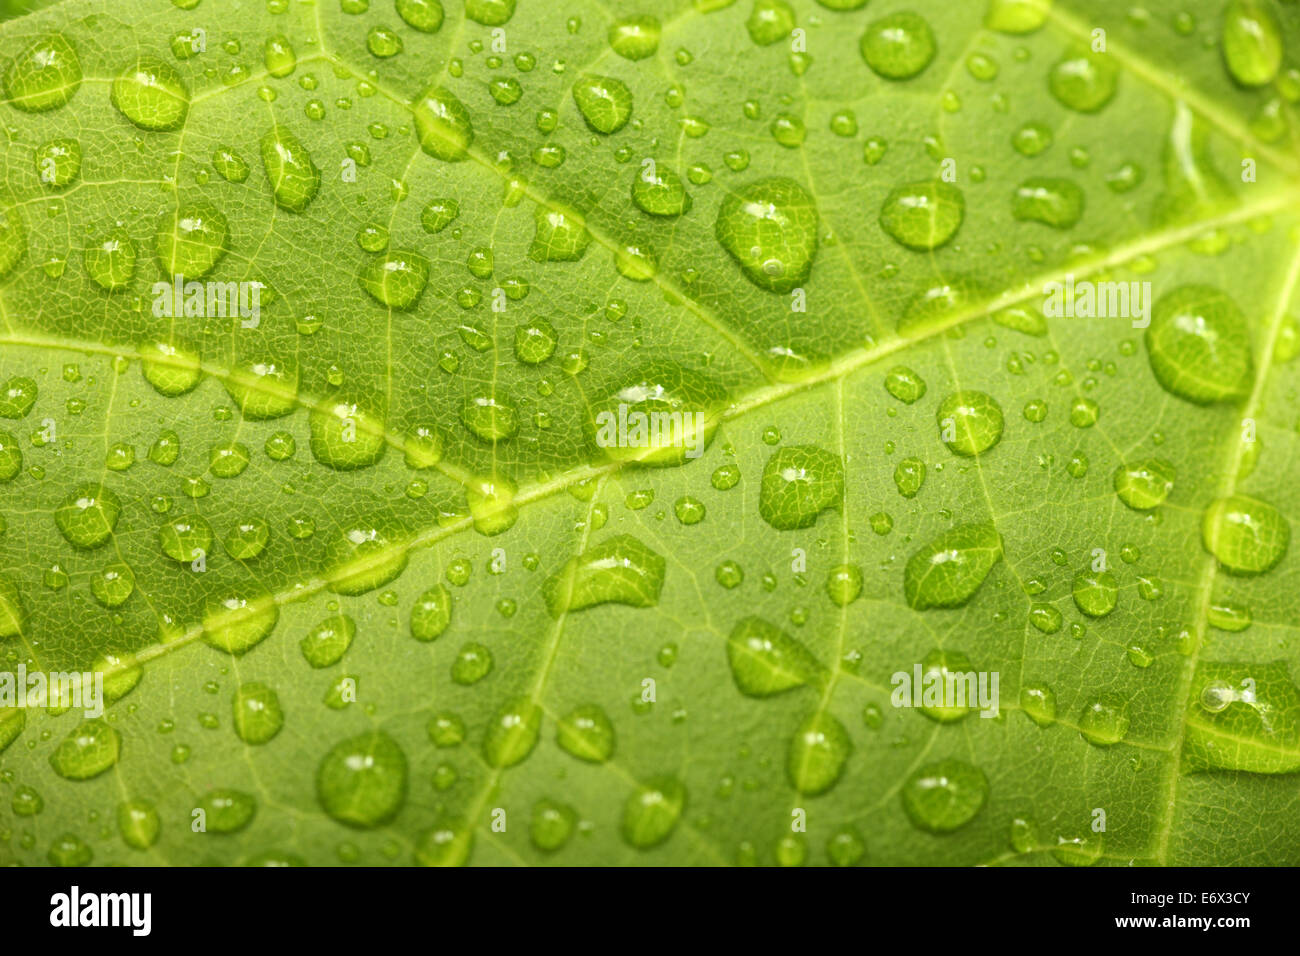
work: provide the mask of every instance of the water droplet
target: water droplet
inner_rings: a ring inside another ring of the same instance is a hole
[[[852,749],[851,742],[847,731],[839,720],[829,713],[821,712],[803,720],[789,744],[786,767],[790,783],[802,794],[812,796],[824,793],[832,788],[841,775]]]
[[[1079,731],[1084,738],[1095,745],[1104,746],[1112,745],[1122,740],[1129,728],[1128,704],[1121,699],[1110,696],[1105,696],[1085,706],[1079,721]]]
[[[316,790],[319,802],[326,813],[338,822],[357,828],[373,828],[387,822],[398,812],[405,800],[407,784],[407,759],[400,746],[383,731],[372,731],[339,742],[321,759],[316,776]]]
[[[1256,87],[1271,83],[1277,74],[1282,62],[1284,48],[1281,26],[1268,0],[1231,0],[1224,11],[1221,41],[1224,59],[1231,77],[1243,86]]]
[[[512,766],[524,760],[531,752],[537,743],[543,715],[540,707],[530,699],[521,697],[509,701],[500,708],[489,723],[483,744],[483,754],[489,766],[498,769]]]
[[[76,548],[85,549],[97,548],[107,541],[112,534],[121,512],[121,501],[115,493],[96,484],[79,485],[54,512],[55,522],[64,538]]]
[[[614,133],[622,129],[630,119],[633,105],[631,92],[625,84],[612,77],[584,74],[575,84],[572,92],[575,103],[587,124],[593,131],[606,135]]]
[[[1109,55],[1075,51],[1068,54],[1052,68],[1049,78],[1049,87],[1053,96],[1066,107],[1083,113],[1095,113],[1105,107],[1115,95],[1119,70]]]
[[[165,62],[153,56],[141,56],[114,79],[111,90],[111,102],[131,123],[145,130],[156,131],[175,130],[182,125],[188,112],[190,96],[189,89],[175,69]]]
[[[426,287],[429,274],[429,261],[418,253],[406,250],[390,250],[385,257],[368,258],[364,261],[358,274],[359,283],[377,302],[398,310],[409,310],[413,308]]]
[[[1076,605],[1082,613],[1094,618],[1108,615],[1115,609],[1118,593],[1118,583],[1113,573],[1109,571],[1089,571],[1076,572],[1072,586],[1072,595]]]
[[[617,603],[635,607],[649,607],[657,605],[664,581],[665,559],[632,535],[616,535],[570,559],[562,569],[547,579],[543,589],[548,610],[553,617],[605,603]]]
[[[244,653],[268,636],[274,628],[279,618],[278,606],[270,595],[249,589],[209,603],[203,619],[203,640],[211,646],[235,655]]]
[[[916,609],[957,607],[969,601],[1002,556],[1002,539],[992,523],[976,523],[957,526],[942,534],[912,555],[905,568],[904,588],[908,605]]]
[[[350,470],[370,466],[379,461],[387,447],[383,417],[353,401],[336,400],[321,408],[313,408],[309,419],[311,452],[317,460],[330,467],[340,470]]]
[[[64,105],[78,91],[83,75],[76,49],[60,34],[47,34],[32,41],[9,65],[4,75],[5,94],[12,106],[27,112],[42,112]]]
[[[262,138],[260,146],[262,160],[277,206],[295,212],[302,212],[316,195],[321,181],[321,174],[304,146],[290,130],[277,124]]]
[[[119,833],[125,843],[131,848],[137,850],[147,850],[156,842],[160,829],[160,821],[158,813],[152,804],[142,801],[137,800],[124,802],[118,806],[116,816]]]
[[[997,444],[1002,435],[1004,420],[1002,411],[995,399],[985,393],[976,391],[961,391],[949,395],[940,403],[936,416],[944,444],[956,454],[969,457],[985,453]]]
[[[1154,306],[1151,322],[1145,334],[1149,360],[1157,381],[1170,393],[1199,405],[1238,399],[1248,393],[1252,380],[1253,361],[1246,320],[1234,301],[1217,289],[1199,285],[1181,287],[1161,297]]]
[[[823,510],[841,507],[844,490],[844,473],[842,460],[837,455],[815,446],[786,446],[770,456],[762,474],[759,497],[759,512],[764,521],[779,531],[812,527]]]
[[[184,276],[187,282],[202,278],[208,274],[225,254],[228,235],[227,219],[211,204],[205,201],[198,201],[180,206],[169,216],[162,217],[155,238],[156,251],[163,268],[172,276]]]
[[[1173,487],[1175,478],[1175,470],[1172,464],[1162,459],[1144,459],[1120,466],[1114,473],[1113,482],[1117,495],[1127,506],[1136,510],[1150,510],[1164,503]]]
[[[529,248],[529,257],[538,262],[577,261],[582,258],[591,242],[592,237],[581,217],[572,211],[556,207],[537,205],[534,217],[535,233]]]
[[[444,10],[440,0],[396,0],[396,12],[406,24],[416,30],[426,34],[437,32],[444,21]]]
[[[687,795],[684,785],[674,777],[659,776],[645,782],[630,796],[624,807],[621,829],[624,838],[633,848],[648,849],[666,841],[675,828],[686,805]]]
[[[558,722],[557,731],[557,743],[566,752],[579,759],[593,763],[604,763],[612,757],[615,744],[614,729],[606,713],[597,704],[588,704],[577,707]]]
[[[765,697],[821,680],[822,669],[818,661],[803,644],[761,618],[747,616],[738,621],[728,638],[726,650],[732,676],[738,689],[748,696]]]
[[[1229,572],[1245,575],[1259,574],[1270,570],[1280,562],[1289,547],[1290,523],[1276,507],[1255,498],[1243,495],[1233,495],[1215,500],[1207,509],[1202,520],[1202,539],[1205,547]]]
[[[235,730],[240,739],[247,744],[260,745],[272,739],[283,727],[284,717],[277,692],[264,683],[252,682],[240,685],[233,698],[233,721]]]
[[[331,666],[339,661],[352,643],[356,632],[356,624],[350,616],[343,614],[337,614],[319,622],[304,636],[299,645],[304,657],[311,667],[319,669]]]
[[[904,808],[911,822],[919,828],[934,833],[946,833],[957,829],[970,821],[983,808],[988,796],[988,783],[982,771],[972,765],[953,759],[946,759],[917,769],[905,780],[900,793]]]
[[[469,114],[462,102],[447,89],[435,85],[424,92],[412,108],[418,137],[422,150],[435,158],[451,162],[460,161],[467,157],[469,146],[473,143],[474,133]]]
[[[92,778],[112,768],[118,761],[121,743],[119,734],[102,718],[82,721],[66,736],[49,756],[49,764],[59,776],[71,780],[84,780]]]
[[[882,229],[896,241],[907,248],[919,251],[928,251],[941,247],[951,240],[963,222],[965,209],[965,198],[961,190],[953,185],[936,179],[910,183],[894,188],[886,198],[881,208],[879,219]]]
[[[618,20],[609,27],[608,40],[615,53],[629,60],[637,61],[653,56],[659,45],[661,33],[661,24],[654,16],[642,15]]]
[[[741,268],[746,277],[759,288],[781,294],[787,293],[808,279],[817,249],[819,218],[814,201],[801,185],[788,178],[771,177],[754,181],[728,194],[721,203],[715,225],[715,237]]]
[[[413,638],[425,642],[437,639],[446,629],[450,622],[452,602],[450,593],[443,584],[436,584],[423,592],[417,597],[411,612],[410,623],[410,631]]]
[[[860,40],[860,52],[867,65],[878,75],[891,80],[905,80],[920,74],[934,60],[936,45],[934,34],[926,20],[913,12],[899,12],[870,23]]]
[[[1083,213],[1084,197],[1082,189],[1075,183],[1066,179],[1046,177],[1035,177],[1025,181],[1018,186],[1013,199],[1012,212],[1017,220],[1038,222],[1057,229],[1068,229],[1076,225]]]

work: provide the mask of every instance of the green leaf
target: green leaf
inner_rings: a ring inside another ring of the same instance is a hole
[[[1136,8],[1127,0],[683,0],[647,5],[531,0],[256,0],[231,13],[220,0],[0,4],[0,109],[7,113],[0,209],[0,864],[557,864],[1204,865],[1300,863],[1300,647],[1296,401],[1300,348],[1300,74],[1284,53],[1300,42],[1300,8],[1273,0]]]

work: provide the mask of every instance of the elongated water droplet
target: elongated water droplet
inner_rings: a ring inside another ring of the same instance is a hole
[[[483,746],[483,753],[488,765],[494,768],[505,768],[519,763],[529,755],[537,743],[542,721],[542,709],[530,699],[521,697],[509,701],[499,709],[489,723]]]
[[[1047,177],[1035,177],[1025,181],[1018,186],[1013,199],[1012,212],[1017,220],[1038,222],[1056,229],[1068,229],[1077,224],[1083,213],[1084,197],[1082,189],[1071,180]]]
[[[277,125],[262,138],[260,146],[263,164],[277,206],[295,212],[302,212],[316,195],[321,182],[321,174],[304,146],[288,128]]]
[[[1282,62],[1284,48],[1281,26],[1268,0],[1231,0],[1224,11],[1221,42],[1225,63],[1233,79],[1244,86],[1256,87],[1271,83],[1277,74]]]
[[[802,794],[814,796],[824,793],[833,787],[841,775],[852,749],[850,738],[842,723],[830,713],[822,712],[810,717],[801,723],[789,745],[786,766],[788,778],[793,786]]]
[[[611,602],[637,607],[649,607],[657,605],[664,581],[666,560],[632,535],[616,535],[570,559],[562,568],[546,581],[543,589],[548,610],[553,617],[569,612]]]
[[[244,653],[268,636],[276,625],[279,615],[278,607],[271,595],[249,588],[243,591],[212,602],[208,606],[203,619],[203,640],[211,646],[235,655]]]
[[[452,601],[450,593],[444,585],[437,583],[423,592],[417,598],[411,612],[410,621],[410,633],[414,639],[425,642],[437,639],[446,629],[449,624],[452,610]]]
[[[233,722],[236,733],[243,742],[255,745],[266,743],[278,734],[284,723],[284,716],[277,692],[263,682],[251,682],[240,685],[233,698]]]

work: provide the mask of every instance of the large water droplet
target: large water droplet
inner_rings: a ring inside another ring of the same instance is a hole
[[[941,439],[950,450],[959,455],[970,457],[985,453],[997,444],[1001,437],[1004,423],[1003,413],[995,399],[985,393],[976,391],[959,391],[948,396],[940,404],[936,413]]]
[[[983,772],[970,764],[954,759],[946,759],[917,769],[905,781],[900,792],[905,811],[914,825],[921,829],[936,833],[950,832],[969,822],[985,804],[988,794],[988,784]]]
[[[748,696],[765,697],[820,680],[822,667],[804,645],[765,620],[753,616],[742,618],[733,628],[727,641],[726,652],[732,676],[739,690]]]
[[[509,701],[499,709],[489,723],[483,744],[483,753],[488,765],[494,768],[505,768],[517,764],[526,758],[536,745],[539,735],[543,715],[540,707],[529,698],[521,697]]]
[[[1290,526],[1285,516],[1274,506],[1252,497],[1238,494],[1216,500],[1207,508],[1202,521],[1202,540],[1207,550],[1230,572],[1246,575],[1259,574],[1274,568],[1287,552],[1290,536]]]
[[[788,178],[772,177],[752,182],[728,194],[721,203],[715,225],[715,237],[738,264],[747,278],[759,288],[776,293],[787,293],[808,279],[817,249],[819,218],[814,201],[802,186]]]
[[[1124,504],[1136,510],[1151,510],[1164,503],[1174,486],[1175,472],[1173,465],[1162,459],[1144,459],[1122,465],[1114,472],[1113,483],[1117,495]]]
[[[574,85],[572,93],[575,103],[588,126],[596,132],[607,135],[617,132],[625,126],[630,119],[633,105],[631,92],[623,82],[612,77],[584,74]]]
[[[83,484],[72,492],[54,512],[55,522],[65,539],[76,548],[91,549],[101,546],[112,534],[121,512],[121,501],[115,493],[96,484]]]
[[[992,523],[974,523],[958,526],[943,533],[912,555],[905,568],[904,589],[908,605],[916,609],[957,607],[970,600],[998,561],[1002,559],[1002,540]]]
[[[189,89],[176,70],[167,63],[153,56],[141,56],[114,79],[111,90],[111,103],[133,124],[143,129],[153,131],[167,131],[179,128],[186,118],[190,97]]]
[[[763,471],[759,495],[759,515],[770,525],[779,530],[806,528],[814,525],[823,510],[841,507],[844,491],[844,474],[843,463],[840,457],[815,445],[785,446],[770,457]]]
[[[203,640],[211,646],[235,655],[243,654],[270,634],[278,621],[278,607],[271,595],[249,588],[210,603],[203,618]]]
[[[664,583],[665,559],[632,535],[616,535],[572,558],[557,572],[546,581],[543,589],[548,609],[553,617],[572,611],[612,602],[637,607],[650,607],[657,604]]]
[[[621,831],[624,838],[630,845],[638,849],[648,849],[661,843],[669,837],[675,828],[685,807],[687,795],[684,785],[674,777],[660,776],[647,781],[631,795],[625,805],[622,820]]]
[[[952,239],[963,222],[965,206],[964,193],[954,185],[938,180],[926,180],[898,186],[891,191],[882,205],[879,220],[882,229],[896,241],[907,248],[920,251],[928,251],[942,246]]]
[[[316,195],[321,182],[321,174],[303,145],[292,132],[285,127],[277,125],[261,139],[261,154],[265,170],[277,205],[294,212],[302,212]]]
[[[1268,0],[1231,0],[1224,11],[1221,42],[1225,63],[1233,79],[1246,87],[1258,87],[1272,82],[1281,66],[1284,49],[1281,26]]]
[[[927,21],[916,13],[900,11],[870,23],[860,40],[860,52],[867,65],[878,75],[891,80],[910,79],[925,70],[934,58],[936,50],[935,36]]]
[[[387,822],[397,813],[405,800],[407,784],[407,759],[401,747],[387,734],[381,731],[372,731],[339,742],[321,759],[316,776],[316,792],[321,806],[330,817],[349,826],[361,828],[372,828]]]
[[[50,755],[49,760],[51,767],[59,776],[72,780],[84,780],[92,778],[110,769],[117,763],[120,752],[120,736],[103,718],[84,720],[71,731]]]
[[[832,788],[842,773],[852,748],[848,732],[840,721],[829,713],[821,712],[810,717],[801,723],[789,745],[786,767],[790,782],[800,793],[811,796],[822,794]]]
[[[1233,300],[1217,289],[1199,284],[1181,287],[1161,297],[1155,304],[1151,321],[1145,336],[1150,364],[1159,383],[1172,394],[1200,405],[1242,398],[1251,388],[1253,364],[1249,334],[1245,318]]]
[[[61,35],[49,34],[36,39],[20,52],[9,65],[4,75],[5,96],[14,107],[29,112],[40,112],[63,106],[77,91],[82,81],[82,69],[75,48]]]
[[[468,111],[455,95],[441,86],[433,86],[424,92],[413,106],[414,119],[421,148],[428,154],[442,160],[454,162],[465,158],[473,141],[474,133]]]

